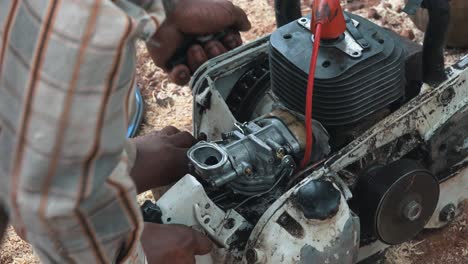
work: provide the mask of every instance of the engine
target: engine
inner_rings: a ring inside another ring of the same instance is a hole
[[[466,193],[468,149],[466,145],[468,126],[468,57],[446,70],[449,75],[440,74],[440,65],[434,64],[435,71],[423,71],[428,67],[422,67],[422,47],[360,17],[345,12],[346,32],[337,38],[321,42],[315,79],[312,128],[313,142],[310,162],[304,169],[297,166],[304,156],[306,141],[305,98],[313,35],[309,32],[310,17],[296,18],[280,27],[272,34],[209,61],[196,72],[191,84],[194,96],[193,131],[200,141],[188,151],[191,173],[175,185],[158,202],[162,212],[161,223],[177,223],[202,228],[219,246],[210,261],[196,263],[355,263],[359,261],[374,263],[373,257],[381,253],[388,245],[399,244],[412,238],[426,227],[441,227],[453,219],[459,199],[468,198]],[[423,77],[425,84],[439,82],[431,90],[420,93]],[[439,62],[440,54],[426,52],[426,61]],[[439,72],[430,83],[427,72]],[[291,4],[290,0],[275,2]],[[440,79],[450,79],[441,85]]]
[[[242,123],[235,122],[235,130],[222,134],[222,139],[215,143],[202,142],[189,151],[189,157],[196,173],[213,186],[218,187],[226,185],[234,192],[246,195],[254,195],[271,188],[281,176],[285,165],[283,159],[287,159],[289,166],[296,167],[296,163],[302,158],[305,142],[305,132],[303,113],[305,109],[305,98],[311,53],[311,45],[314,39],[309,29],[311,19],[303,17],[280,28],[271,34],[265,59],[258,58],[258,65],[245,72],[231,90],[227,99],[228,107]],[[392,105],[404,102],[407,89],[419,89],[407,85],[405,66],[417,57],[414,46],[398,36],[360,17],[346,13],[347,31],[338,39],[322,41],[317,64],[318,66],[315,77],[314,106],[313,111],[314,151],[311,158],[313,163],[322,159],[330,153],[329,130],[334,137],[335,145],[348,143],[352,138],[344,136],[342,130],[357,131],[356,127],[363,127],[362,120],[382,112],[388,112]],[[365,128],[373,124],[371,121]]]

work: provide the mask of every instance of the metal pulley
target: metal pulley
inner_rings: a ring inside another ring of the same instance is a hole
[[[384,243],[392,245],[402,243],[411,239],[418,234],[422,230],[433,214],[438,202],[439,192],[439,185],[437,180],[431,173],[416,162],[412,160],[402,159],[385,166],[376,166],[370,169],[361,177],[359,185],[358,198],[360,217],[364,227],[369,226],[369,232]]]

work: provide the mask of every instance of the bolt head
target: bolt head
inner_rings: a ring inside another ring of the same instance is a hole
[[[449,88],[442,92],[442,93],[439,97],[439,102],[444,106],[448,105],[454,97],[455,96],[455,92],[453,88]]]
[[[228,230],[233,228],[235,225],[235,219],[231,218],[230,218],[225,221],[227,222],[225,222],[223,227],[226,229],[228,229]]]
[[[422,205],[418,202],[413,200],[409,202],[404,208],[403,214],[405,218],[411,221],[415,221],[415,220],[419,219],[420,216],[422,212]]]
[[[439,217],[440,220],[444,222],[448,222],[453,220],[455,218],[456,214],[456,208],[454,204],[447,204],[441,211]]]
[[[254,264],[258,263],[259,258],[258,254],[258,250],[251,248],[246,251],[246,259],[248,264]]]

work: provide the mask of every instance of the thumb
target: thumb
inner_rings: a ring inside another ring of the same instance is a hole
[[[223,31],[228,28],[235,31],[247,31],[251,28],[251,24],[247,17],[246,13],[239,7],[233,4],[232,2],[224,0],[220,1],[214,1],[194,1],[179,9],[174,12],[174,20],[179,30],[185,33],[198,35],[201,34],[209,34]]]
[[[178,30],[174,24],[165,21],[158,30],[150,42],[147,42],[147,48],[149,53],[156,65],[164,70],[169,70],[166,68],[166,64],[169,60],[176,52],[179,46],[183,43],[184,39],[184,35]]]

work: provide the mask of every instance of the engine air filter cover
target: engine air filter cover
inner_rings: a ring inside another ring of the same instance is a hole
[[[371,226],[371,231],[378,239],[387,244],[393,245],[402,243],[411,239],[421,231],[427,223],[433,214],[438,202],[439,194],[439,184],[435,177],[427,170],[423,168],[415,161],[402,159],[388,165],[376,168],[369,172],[360,179],[359,186],[358,196],[360,211],[360,216],[364,226]]]

